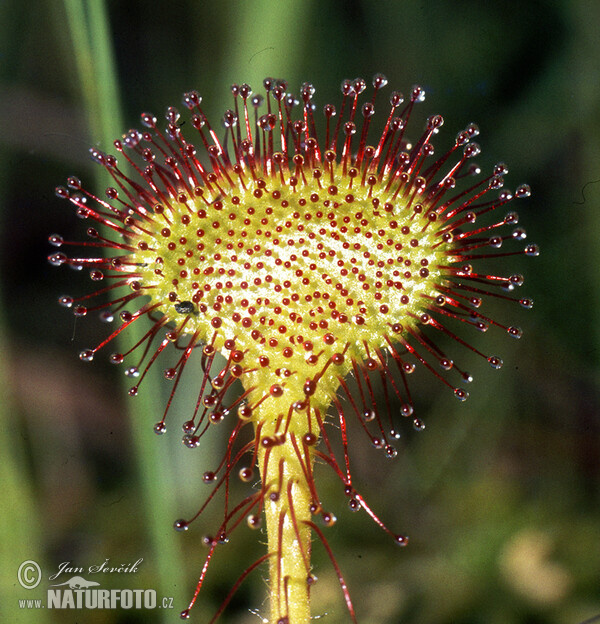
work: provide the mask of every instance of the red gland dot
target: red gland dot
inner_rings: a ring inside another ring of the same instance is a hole
[[[316,382],[308,378],[304,384],[303,389],[304,393],[308,396],[312,396],[315,393],[317,386]]]
[[[269,392],[271,396],[275,397],[279,397],[283,395],[283,387],[278,384],[273,384],[270,388]]]

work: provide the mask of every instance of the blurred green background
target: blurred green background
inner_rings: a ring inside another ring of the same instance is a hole
[[[461,405],[428,375],[418,375],[413,388],[426,432],[405,431],[397,460],[387,462],[358,435],[352,457],[358,487],[387,524],[411,537],[410,546],[398,550],[364,513],[352,514],[334,475],[323,469],[321,489],[339,523],[326,533],[351,590],[360,624],[575,624],[600,620],[600,431],[598,386],[600,331],[600,6],[595,0],[505,3],[476,1],[188,1],[0,1],[0,163],[1,309],[0,621],[89,624],[175,621],[191,596],[206,552],[200,538],[212,529],[210,512],[183,535],[171,530],[174,519],[192,515],[209,491],[200,481],[203,470],[214,468],[225,441],[218,435],[193,452],[183,447],[178,432],[197,391],[189,374],[173,414],[169,434],[159,439],[150,431],[162,412],[164,383],[148,384],[138,399],[127,399],[121,376],[100,357],[90,366],[78,361],[78,350],[98,343],[109,329],[93,317],[78,320],[57,305],[57,296],[88,291],[86,276],[49,267],[47,236],[55,231],[69,238],[83,238],[83,226],[53,189],[74,174],[93,188],[99,173],[87,155],[88,146],[110,149],[108,138],[139,124],[139,112],[180,104],[182,91],[198,88],[213,121],[230,105],[229,84],[247,81],[258,91],[264,76],[286,77],[293,91],[306,79],[315,83],[317,104],[337,103],[341,79],[385,73],[391,90],[422,83],[428,95],[418,115],[441,113],[446,119],[438,143],[446,146],[469,121],[480,124],[483,171],[502,159],[509,164],[508,188],[529,182],[533,197],[516,205],[531,240],[542,246],[539,259],[506,259],[505,273],[524,272],[523,294],[536,300],[532,312],[501,304],[489,306],[490,316],[524,327],[524,338],[515,342],[496,332],[468,337],[484,351],[500,353],[506,365],[498,372],[463,353],[455,355],[475,374],[470,401]],[[133,562],[144,558],[137,574],[103,577],[102,587],[151,588],[174,598],[173,609],[152,612],[20,610],[17,600],[44,596],[48,581],[28,592],[16,582],[20,562],[36,559],[48,576],[65,560],[77,566]],[[265,537],[241,526],[228,545],[218,551],[191,621],[207,622],[241,571],[263,552]],[[314,614],[331,624],[349,621],[337,580],[322,548],[315,544]],[[265,608],[264,568],[248,578],[223,616],[223,623],[256,624]]]

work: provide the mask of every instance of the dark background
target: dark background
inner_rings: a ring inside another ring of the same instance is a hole
[[[506,365],[498,372],[462,353],[475,377],[469,402],[460,405],[426,374],[416,378],[414,392],[427,431],[405,433],[397,460],[385,461],[358,437],[353,458],[362,492],[388,525],[411,536],[410,546],[398,550],[364,513],[351,514],[334,476],[323,469],[321,488],[339,522],[327,534],[351,590],[359,622],[385,624],[579,624],[600,614],[600,429],[598,400],[600,183],[600,5],[593,0],[506,3],[474,1],[227,1],[215,2],[107,2],[118,89],[115,94],[96,82],[100,95],[124,115],[117,133],[139,124],[139,112],[180,104],[182,91],[198,88],[214,121],[229,104],[229,84],[248,81],[257,92],[265,75],[286,77],[293,91],[305,80],[315,83],[317,103],[338,102],[340,80],[384,72],[391,88],[406,92],[417,82],[428,91],[419,115],[441,113],[446,120],[438,141],[446,146],[469,121],[478,122],[483,153],[477,160],[486,172],[498,160],[509,163],[508,189],[527,181],[534,191],[529,201],[517,203],[523,226],[543,251],[538,259],[506,259],[506,271],[526,274],[523,294],[536,300],[530,312],[504,305],[492,306],[493,316],[525,329],[519,342],[492,332],[472,338],[476,347],[501,354]],[[161,387],[147,388],[145,398],[127,399],[121,376],[100,358],[91,367],[77,360],[79,349],[99,343],[108,329],[93,317],[77,321],[56,303],[59,294],[87,291],[90,282],[66,269],[55,270],[47,262],[49,233],[81,238],[84,228],[53,190],[73,173],[93,189],[97,173],[86,151],[90,145],[110,149],[85,94],[73,36],[65,8],[70,2],[4,0],[0,5],[0,116],[1,404],[0,611],[5,622],[175,622],[191,595],[205,554],[200,541],[211,526],[209,515],[182,536],[170,528],[177,517],[192,515],[208,491],[199,476],[219,458],[223,440],[215,436],[194,453],[182,447],[177,429],[159,440],[150,433],[162,410]],[[18,565],[26,559],[38,560],[49,575],[65,560],[77,565],[144,561],[137,575],[103,578],[103,588],[155,588],[176,600],[170,612],[22,611],[16,599],[44,596],[47,581],[28,593],[15,582]],[[265,537],[241,526],[229,545],[218,552],[192,621],[207,622],[241,571],[263,552]],[[316,544],[313,613],[332,623],[349,621],[335,575],[322,549]],[[264,612],[264,569],[251,574],[221,621],[252,624],[261,621],[250,609]],[[176,419],[185,420],[185,399],[193,400],[193,380],[189,378]],[[84,3],[88,16],[101,2]]]

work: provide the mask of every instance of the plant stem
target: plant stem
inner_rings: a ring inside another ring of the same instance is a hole
[[[302,463],[298,456],[294,443],[294,434],[288,434],[284,443],[267,449],[260,448],[258,459],[265,491],[265,512],[268,540],[268,552],[271,553],[269,578],[270,594],[271,624],[308,624],[310,620],[309,590],[311,534],[310,528],[306,523],[311,520],[310,506],[312,499]]]

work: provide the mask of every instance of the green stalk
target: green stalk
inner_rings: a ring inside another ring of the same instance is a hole
[[[266,491],[271,490],[274,495],[267,497],[264,510],[268,537],[268,552],[272,554],[269,560],[269,573],[271,624],[278,624],[284,622],[291,624],[309,624],[310,620],[309,581],[307,568],[310,564],[311,530],[307,522],[311,521],[311,494],[300,462],[288,435],[284,444],[260,452],[258,458],[262,478]],[[268,451],[269,456],[265,462],[265,455]]]
[[[168,446],[157,439],[151,427],[160,417],[156,412],[157,406],[162,404],[160,389],[163,381],[157,369],[150,369],[144,381],[144,391],[128,404],[135,458],[145,506],[145,520],[152,547],[157,576],[157,587],[163,596],[173,597],[175,606],[184,604],[184,563],[181,558],[180,545],[172,529],[176,487]],[[124,127],[115,61],[111,43],[109,17],[104,0],[63,0],[72,41],[75,60],[92,139],[107,151],[111,151],[113,141],[122,135]],[[129,336],[136,343],[145,331],[138,323],[130,327]],[[106,172],[97,167],[97,188],[106,187]],[[165,612],[165,622],[169,613]]]

